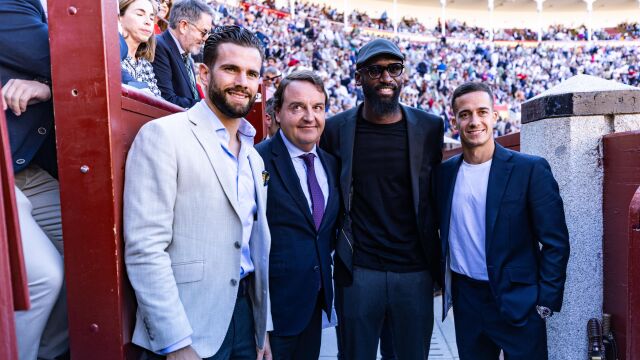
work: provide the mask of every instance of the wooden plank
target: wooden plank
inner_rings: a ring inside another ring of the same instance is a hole
[[[628,214],[631,201],[640,183],[640,131],[611,134],[603,138],[604,157],[603,202],[603,311],[612,315],[612,328],[615,334],[620,350],[621,359],[633,359],[630,349],[632,336],[632,324],[637,321],[632,318],[631,300],[630,296],[635,292],[640,292],[640,283],[636,283],[635,290],[632,283],[635,277],[640,276],[632,268],[634,262],[631,256],[633,243],[629,231],[630,224]]]
[[[11,163],[8,135],[4,111],[0,108],[0,161],[0,188],[0,218],[5,220],[0,222],[0,335],[0,357],[10,360],[18,358],[14,317],[14,310],[23,310],[28,309],[29,305],[28,291],[20,238],[17,223],[17,209],[15,205],[15,199],[12,200],[11,195],[14,195],[13,174]],[[13,227],[13,235],[8,230],[9,226]],[[0,99],[2,96],[0,83]]]
[[[640,186],[636,191],[631,201],[629,209],[629,225],[628,229],[629,235],[630,245],[628,253],[628,264],[629,290],[628,305],[629,313],[627,325],[628,329],[626,342],[627,342],[625,354],[627,359],[633,359],[640,354],[640,314]]]
[[[11,272],[13,302],[15,310],[26,310],[30,308],[29,292],[27,276],[24,262],[17,207],[15,197],[15,186],[8,129],[4,112],[0,111],[0,176],[2,180],[2,205],[4,209],[3,223],[6,233],[10,268]]]

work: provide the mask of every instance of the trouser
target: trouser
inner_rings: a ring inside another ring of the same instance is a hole
[[[292,336],[277,336],[270,333],[270,344],[274,360],[317,360],[319,357],[321,344],[322,322],[322,310],[323,298],[324,293],[321,289],[317,298],[313,314],[305,329],[300,334]]]
[[[545,321],[540,317],[534,307],[530,313],[527,323],[522,326],[515,326],[510,324],[500,315],[498,306],[492,293],[488,282],[473,279],[453,272],[452,294],[456,339],[460,360],[498,360],[501,348],[506,360],[543,360],[548,359]]]
[[[336,302],[340,303],[340,314],[339,314],[341,353],[342,358],[352,360],[371,360],[376,359],[378,343],[385,319],[388,320],[393,339],[396,358],[400,360],[427,360],[433,327],[433,282],[429,271],[401,273],[378,271],[354,266],[353,275],[353,283],[349,286],[336,286]]]
[[[15,175],[16,198],[31,307],[26,311],[15,312],[16,333],[20,360],[52,359],[68,350],[68,337],[66,303],[66,293],[64,289],[62,226],[61,222],[59,186],[57,181],[45,171],[33,165]]]

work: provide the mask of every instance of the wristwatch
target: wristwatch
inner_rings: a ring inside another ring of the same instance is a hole
[[[547,307],[543,306],[536,305],[536,309],[538,313],[542,319],[546,319],[550,318],[553,314],[553,311]]]

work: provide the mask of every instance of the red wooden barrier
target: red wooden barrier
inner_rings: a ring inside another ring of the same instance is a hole
[[[0,242],[0,335],[0,353],[4,359],[18,359],[15,329],[14,310],[25,310],[29,308],[29,299],[26,274],[22,254],[22,245],[20,236],[15,198],[12,164],[6,121],[4,111],[0,107],[0,220]],[[0,90],[0,99],[2,94]]]
[[[5,228],[8,249],[9,262],[11,273],[11,284],[13,300],[13,305],[15,310],[25,310],[29,309],[30,305],[27,277],[24,262],[17,207],[15,198],[14,181],[11,153],[9,142],[9,135],[4,112],[0,110],[0,173],[2,196],[1,206],[4,206],[3,224]]]
[[[621,359],[634,359],[640,356],[640,331],[638,319],[640,315],[640,253],[638,249],[639,243],[632,240],[638,238],[637,232],[633,232],[629,229],[638,223],[638,217],[633,218],[633,210],[629,210],[635,193],[637,198],[637,190],[640,185],[640,131],[610,134],[603,138],[604,155],[603,218],[604,235],[603,244],[603,277],[604,283],[603,300],[603,312],[612,314],[612,328],[617,339],[620,350]]]
[[[627,320],[628,329],[626,339],[626,347],[622,348],[625,356],[620,359],[633,359],[640,356],[640,321],[637,320],[640,318],[640,186],[636,191],[631,201],[629,209],[629,227],[628,227],[630,246],[628,253],[628,259],[629,265],[628,269],[629,287],[628,305],[629,313]]]

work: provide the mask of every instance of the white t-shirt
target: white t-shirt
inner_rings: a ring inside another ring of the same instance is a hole
[[[479,164],[469,164],[463,161],[459,169],[454,189],[451,211],[449,235],[450,266],[452,271],[479,280],[488,280],[485,249],[486,209],[486,200],[489,176],[492,160]]]

